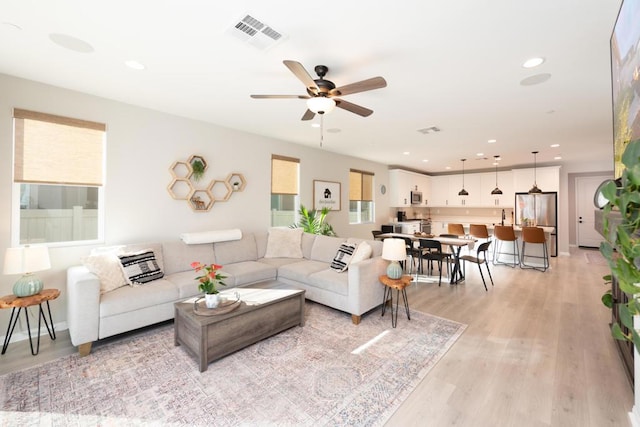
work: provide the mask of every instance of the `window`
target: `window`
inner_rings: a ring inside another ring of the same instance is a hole
[[[350,224],[367,223],[374,222],[374,210],[373,194],[374,182],[373,184],[374,173],[351,169],[349,177],[349,220]]]
[[[280,156],[272,155],[271,194],[271,226],[289,226],[296,223],[299,199],[298,200],[299,184],[299,159]]]
[[[19,244],[90,241],[102,240],[102,199],[103,171],[106,128],[104,124],[18,109],[14,109],[14,194],[19,194],[18,198],[14,195],[13,230]]]

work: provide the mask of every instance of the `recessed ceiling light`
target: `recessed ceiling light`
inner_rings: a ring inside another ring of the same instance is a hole
[[[144,70],[146,67],[141,63],[137,61],[133,60],[127,60],[126,62],[125,60],[125,65],[132,69],[137,70]]]
[[[560,156],[556,156],[555,155],[554,160],[560,160],[563,158]]]
[[[83,53],[91,53],[95,50],[90,44],[82,40],[75,37],[64,34],[57,33],[53,33],[49,35],[49,39],[56,44],[62,47],[76,52]]]
[[[320,124],[318,123],[313,123],[312,122],[311,127],[315,128],[319,128],[320,126]]]
[[[498,140],[494,139],[490,139],[489,138],[488,143],[492,144],[490,143],[494,143]]]
[[[476,154],[479,158],[480,157],[484,155],[484,153],[480,152]]]
[[[450,170],[452,168],[450,166],[446,166],[445,168],[446,170]]]
[[[403,151],[403,155],[410,155],[410,152],[409,151],[405,151],[404,153]]]
[[[429,161],[428,159],[423,159],[422,162],[426,162],[425,163]]]
[[[551,144],[550,147],[555,148],[559,147],[561,145],[559,144],[555,143],[557,144]]]
[[[500,164],[498,162],[494,162],[493,164],[492,162],[492,165],[497,166]]]
[[[525,61],[522,65],[522,67],[527,68],[533,68],[538,66],[544,63],[545,59],[541,57],[534,57]]]

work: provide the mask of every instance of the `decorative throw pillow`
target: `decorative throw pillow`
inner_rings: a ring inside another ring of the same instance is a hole
[[[303,258],[301,243],[302,240],[303,228],[282,228],[274,227],[269,229],[266,252],[265,253],[264,258]]]
[[[100,293],[102,294],[113,290],[128,284],[128,283],[123,274],[121,266],[120,259],[113,253],[105,253],[98,255],[93,255],[83,258],[82,261],[83,265],[91,272],[98,276],[100,283]]]
[[[343,243],[338,250],[333,260],[330,265],[331,269],[338,272],[342,272],[346,271],[354,253],[356,249],[356,245],[352,243]]]
[[[163,271],[159,267],[153,251],[149,250],[146,250],[135,253],[118,255],[127,283],[132,284],[141,284],[162,278],[164,275]]]
[[[364,241],[359,243],[354,254],[351,259],[350,264],[353,264],[369,258],[371,257],[373,251],[371,246],[366,242]]]

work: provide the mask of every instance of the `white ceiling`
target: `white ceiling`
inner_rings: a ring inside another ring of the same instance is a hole
[[[609,39],[621,1],[593,0],[484,1],[472,0],[444,1],[303,1],[119,0],[107,1],[67,0],[1,0],[0,5],[0,72],[291,142],[319,147],[320,131],[300,119],[306,108],[304,99],[250,99],[250,94],[305,94],[304,85],[281,63],[284,59],[299,61],[315,79],[314,66],[320,64],[330,67],[326,78],[339,86],[382,75],[389,85],[383,89],[348,95],[343,99],[375,110],[367,119],[338,108],[324,117],[324,149],[392,165],[399,165],[436,174],[461,169],[460,158],[467,158],[465,170],[491,169],[494,155],[501,155],[500,167],[532,165],[536,149],[538,165],[585,162],[612,157]],[[268,49],[261,49],[232,37],[226,31],[248,13],[284,35],[284,39]],[[90,44],[94,52],[82,53],[61,47],[50,39],[50,34],[69,35]],[[523,79],[541,73],[552,74],[548,81],[531,87],[519,84]],[[531,56],[543,56],[547,61],[533,70],[520,65]],[[145,64],[146,70],[134,71],[123,64],[132,59]],[[426,135],[417,131],[430,126],[439,126],[442,132]],[[474,160],[481,151],[488,160]]]

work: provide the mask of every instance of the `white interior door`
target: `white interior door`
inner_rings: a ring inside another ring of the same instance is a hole
[[[599,247],[603,238],[595,229],[594,222],[594,212],[596,208],[593,203],[593,196],[598,186],[606,179],[610,179],[610,176],[604,176],[582,177],[576,177],[576,223],[576,239],[578,246],[593,247]]]

